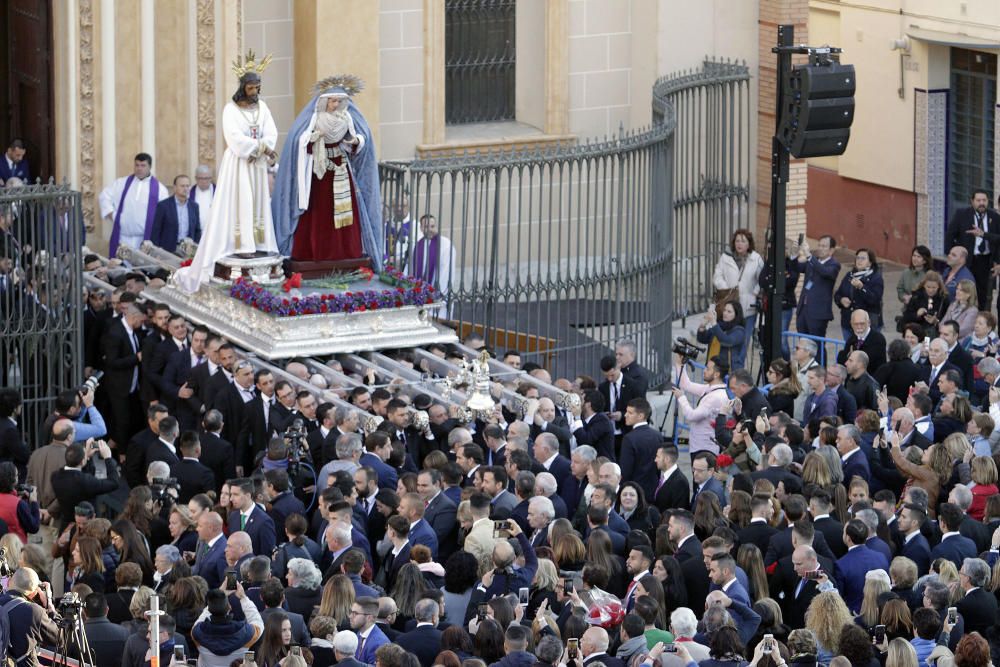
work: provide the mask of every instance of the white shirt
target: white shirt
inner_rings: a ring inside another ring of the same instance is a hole
[[[693,537],[694,537],[694,533],[692,533],[683,538],[679,541],[677,546],[678,550],[679,550],[684,543],[689,539]]]
[[[543,467],[547,470],[549,470],[552,464],[558,455],[558,451],[548,459],[542,462],[541,463]]]
[[[908,534],[904,538],[904,544],[907,544],[918,535],[920,534],[920,530],[918,529]]]
[[[211,209],[214,196],[213,188],[211,186],[203,190],[196,186],[195,188],[194,201],[198,204],[199,210],[199,219],[204,222],[210,220],[211,214]]]
[[[206,551],[212,548],[212,546],[224,535],[220,532],[218,535],[206,543]]]
[[[675,464],[669,468],[661,473],[661,480],[665,480],[671,476],[678,468],[677,464]]]
[[[167,441],[162,438],[159,438],[159,441],[167,447],[171,452],[172,453],[176,455],[176,450],[173,444],[172,443]]]
[[[848,459],[852,456],[861,449],[857,447],[846,454],[845,454],[841,456],[842,463],[846,463]]]

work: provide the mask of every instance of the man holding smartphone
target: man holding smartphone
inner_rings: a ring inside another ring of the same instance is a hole
[[[518,524],[512,520],[505,520],[506,528],[512,538],[517,540],[524,555],[525,565],[519,568],[515,567],[515,551],[507,539],[501,539],[494,545],[492,560],[494,568],[483,575],[481,582],[473,594],[470,604],[474,604],[481,600],[488,600],[495,596],[517,591],[521,587],[530,587],[538,566],[538,560],[533,548]]]

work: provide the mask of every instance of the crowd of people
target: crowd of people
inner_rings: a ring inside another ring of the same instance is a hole
[[[205,666],[241,664],[251,650],[257,666],[380,667],[783,667],[787,665],[910,667],[986,667],[1000,647],[1000,492],[1000,373],[995,326],[978,256],[1000,245],[975,205],[970,221],[952,221],[958,235],[944,276],[932,271],[930,253],[919,246],[897,292],[905,310],[889,343],[883,318],[884,282],[873,251],[858,250],[854,268],[837,286],[832,238],[820,239],[815,256],[804,243],[788,273],[805,276],[798,296],[782,301],[799,331],[825,335],[835,304],[841,311],[846,345],[826,366],[815,340],[803,337],[769,366],[761,384],[743,366],[765,266],[747,229],[737,232],[716,280],[720,307],[698,334],[714,348],[699,378],[684,357],[673,360],[678,415],[688,425],[687,453],[657,429],[649,400],[650,374],[638,365],[636,343],[623,339],[590,376],[555,378],[511,349],[496,356],[512,370],[493,386],[521,397],[472,418],[432,390],[354,372],[332,357],[324,364],[349,383],[337,384],[304,360],[292,359],[279,368],[256,364],[220,336],[145,298],[145,287],[160,279],[90,255],[84,268],[117,288],[89,291],[84,321],[85,361],[92,382],[60,393],[35,442],[24,442],[19,391],[0,389],[0,563],[10,571],[0,605],[11,635],[6,652],[19,667],[38,664],[38,651],[58,646],[74,599],[96,664],[135,667],[150,664],[148,610],[158,595],[161,664],[179,664],[175,650]],[[457,365],[466,347],[431,345],[427,351]],[[423,356],[406,349],[387,352],[400,366],[418,367]],[[556,402],[546,386],[578,397]],[[463,342],[476,350],[486,343],[475,333]]]

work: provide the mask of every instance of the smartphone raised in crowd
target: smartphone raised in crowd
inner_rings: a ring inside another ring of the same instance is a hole
[[[579,640],[575,638],[567,639],[567,657],[572,660],[577,659],[578,655]]]

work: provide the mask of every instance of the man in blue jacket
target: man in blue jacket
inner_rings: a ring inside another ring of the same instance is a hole
[[[889,564],[884,555],[866,546],[868,531],[867,526],[859,519],[853,519],[844,526],[844,541],[848,548],[848,552],[835,563],[835,572],[836,586],[851,612],[857,614],[861,607],[866,574],[870,571],[878,569],[888,571]]]
[[[829,322],[833,319],[832,303],[836,280],[839,275],[841,266],[832,255],[837,243],[831,236],[826,235],[819,238],[815,256],[810,255],[808,243],[804,243],[799,249],[797,261],[800,272],[804,273],[804,281],[799,299],[797,311],[797,329],[799,333],[825,337]]]

